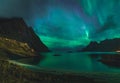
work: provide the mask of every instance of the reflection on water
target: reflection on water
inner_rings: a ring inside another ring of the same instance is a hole
[[[111,52],[107,53],[99,52],[101,53],[87,53],[83,52],[85,53],[42,53],[41,55],[45,57],[39,61],[38,64],[35,65],[41,68],[49,69],[60,70],[74,71],[78,72],[85,71],[98,71],[96,72],[100,71],[115,72],[120,72],[120,68],[111,67],[114,66],[114,65],[111,66],[109,63],[114,60],[115,61],[116,59],[117,61],[118,56],[120,59],[120,55],[116,53],[112,52],[114,53]],[[106,61],[107,59],[107,63],[103,62],[103,60]],[[119,60],[118,63],[120,63]],[[115,58],[112,57],[117,57]]]

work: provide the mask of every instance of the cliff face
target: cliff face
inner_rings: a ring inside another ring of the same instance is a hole
[[[10,19],[2,18],[0,20],[0,37],[2,37],[15,40],[20,42],[27,43],[29,47],[33,49],[37,52],[45,52],[49,51],[47,47],[43,44],[39,38],[35,33],[32,28],[31,28],[27,26],[22,18],[14,18]]]
[[[112,51],[116,51],[120,50],[120,38],[116,38],[114,39],[109,39],[102,41],[99,43],[95,42],[91,42],[88,46],[83,49],[82,51],[96,51],[103,52],[101,51],[106,52],[104,51],[108,52]]]

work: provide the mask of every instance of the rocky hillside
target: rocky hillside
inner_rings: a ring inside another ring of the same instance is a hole
[[[35,49],[30,48],[27,43],[23,43],[18,41],[6,38],[4,38],[0,37],[0,47],[1,53],[2,53],[4,53],[4,55],[2,54],[1,54],[2,57],[2,55],[5,57],[9,56],[7,57],[9,57],[10,54],[12,58],[13,54],[14,55],[25,57],[32,56],[37,56],[35,54],[37,53],[33,50]]]
[[[32,28],[28,27],[22,18],[10,18],[12,19],[4,18],[0,18],[0,37],[5,38],[6,38],[11,41],[13,40],[14,41],[20,41],[13,44],[15,44],[19,43],[25,45],[27,46],[25,47],[29,47],[25,49],[28,49],[29,48],[34,50],[36,52],[45,52],[49,51],[47,47],[43,44],[39,38],[35,33]],[[12,42],[8,42],[9,46]],[[0,48],[2,48],[1,45]],[[20,46],[19,44],[18,46]],[[19,47],[18,49],[20,49]]]

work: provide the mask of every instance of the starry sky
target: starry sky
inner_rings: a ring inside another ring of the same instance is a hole
[[[0,17],[23,17],[26,22],[29,26],[32,26],[37,35],[40,37],[44,44],[48,46],[50,50],[77,50],[87,45],[92,41],[96,41],[98,42],[107,39],[120,38],[120,10],[120,0],[0,0]]]

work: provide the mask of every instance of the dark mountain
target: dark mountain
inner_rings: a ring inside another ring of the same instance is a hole
[[[49,51],[47,47],[46,47],[35,33],[31,27],[28,27],[22,18],[0,18],[0,37],[10,39],[10,40],[14,40],[24,43],[28,44],[28,45],[32,50],[33,48],[35,52],[45,52]]]
[[[120,49],[120,38],[117,38],[113,39],[109,39],[102,41],[99,43],[96,42],[92,42],[81,51],[93,51],[106,52],[115,51],[119,51]]]

